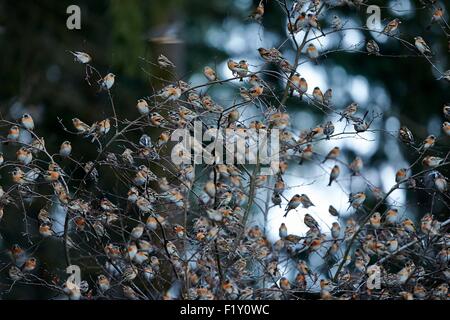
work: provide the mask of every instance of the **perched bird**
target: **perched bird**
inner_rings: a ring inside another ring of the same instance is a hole
[[[430,135],[423,141],[422,145],[420,149],[424,151],[428,150],[428,149],[433,147],[436,141],[436,136],[432,135]]]
[[[414,144],[414,137],[412,133],[406,126],[402,126],[399,130],[399,137],[402,142],[409,145]]]
[[[332,169],[330,175],[328,186],[331,186],[332,182],[335,181],[338,177],[340,173],[340,169],[338,165],[335,165]]]
[[[271,199],[273,204],[276,206],[278,205],[281,208],[282,199],[279,193],[274,192]]]
[[[31,163],[32,159],[32,153],[29,149],[25,147],[21,147],[16,153],[16,155],[17,161],[24,165],[27,165]]]
[[[218,79],[215,70],[208,66],[205,66],[203,72],[204,76],[210,81],[217,81]]]
[[[14,126],[11,126],[8,132],[7,139],[14,142],[18,140],[20,134],[20,130],[18,126],[16,125],[12,125]]]
[[[323,127],[323,134],[325,135],[327,140],[330,140],[330,136],[334,133],[335,128],[332,122],[331,121],[327,121]]]
[[[260,0],[260,1],[258,5],[255,9],[253,13],[250,16],[249,14],[249,18],[258,22],[260,22],[261,21],[264,14],[264,5],[263,1],[265,0]]]
[[[307,145],[301,152],[300,156],[300,160],[299,164],[302,165],[305,159],[306,160],[311,160],[313,156],[313,149],[312,144],[307,144]]]
[[[335,208],[331,205],[330,204],[328,211],[330,214],[331,215],[337,217],[339,216],[339,213],[336,208]]]
[[[284,59],[282,55],[278,49],[274,48],[267,49],[260,47],[262,48],[258,48],[258,51],[261,57],[266,61],[270,62],[274,61],[275,62]]]
[[[309,58],[316,64],[318,64],[318,62],[317,60],[319,56],[319,53],[317,49],[314,45],[315,44],[310,43],[307,47],[306,51]]]
[[[378,45],[375,40],[372,39],[368,41],[366,45],[366,49],[369,54],[380,55],[380,49]]]
[[[442,20],[444,15],[444,10],[440,7],[438,7],[433,13],[430,23],[427,27],[426,29],[429,30],[433,24]]]
[[[301,203],[302,205],[302,199],[300,195],[298,194],[297,194],[293,196],[287,205],[285,211],[284,217],[286,217],[290,210],[296,209]]]
[[[395,178],[396,183],[398,183],[406,179],[407,177],[407,169],[403,168],[399,169],[396,173]]]
[[[417,37],[414,37],[416,49],[417,48],[421,54],[428,56],[431,56],[432,54],[431,50],[427,44],[422,37],[418,36],[416,36]]]
[[[398,209],[392,208],[387,211],[384,216],[385,216],[385,223],[388,225],[394,225],[397,223],[398,217]]]
[[[313,91],[313,97],[315,101],[321,104],[324,102],[324,96],[322,92],[319,87],[315,87]]]
[[[170,61],[167,57],[162,54],[160,54],[157,59],[158,65],[163,68],[175,68],[175,66],[172,61]]]
[[[322,36],[326,36],[325,35],[321,28],[318,20],[317,15],[310,13],[307,14],[307,20],[310,27],[317,29],[321,32]]]
[[[335,239],[339,238],[340,234],[341,228],[338,222],[334,222],[332,223],[331,234],[333,239]]]
[[[378,229],[380,228],[381,224],[381,216],[379,212],[374,212],[369,219],[370,224],[373,228]]]
[[[351,104],[347,106],[341,114],[341,118],[338,120],[341,121],[345,118],[348,119],[352,117],[357,111],[359,106],[358,103],[354,102],[351,103]]]
[[[362,205],[366,198],[366,196],[364,192],[357,192],[359,193],[351,194],[350,193],[349,200],[350,205],[349,208],[352,207],[356,209],[360,207]]]
[[[439,157],[433,156],[427,156],[422,160],[422,164],[426,167],[436,167],[440,165],[444,160],[444,159]]]
[[[318,223],[311,215],[307,213],[304,217],[304,223],[307,227],[312,228],[314,228],[319,229],[319,225]]]
[[[331,22],[332,27],[334,31],[338,31],[338,30],[342,29],[343,25],[341,19],[336,15],[334,15]]]
[[[27,129],[28,130],[33,130],[34,128],[34,123],[33,119],[30,114],[26,113],[21,117],[20,121],[23,127]]]
[[[104,275],[102,274],[97,277],[97,284],[100,291],[101,292],[103,293],[110,289],[110,280]]]
[[[79,119],[77,118],[73,118],[72,121],[73,124],[78,133],[83,134],[89,133],[91,127]]]
[[[332,98],[333,92],[331,88],[330,88],[326,90],[324,94],[324,104],[328,106],[332,106]]]
[[[387,24],[383,30],[383,34],[384,33],[388,35],[393,35],[394,33],[398,28],[401,23],[401,21],[397,18],[395,18]]]
[[[325,158],[322,162],[323,163],[324,163],[328,160],[334,160],[338,158],[340,154],[340,148],[338,147],[333,147],[335,148],[331,149]]]
[[[357,156],[350,164],[349,167],[351,171],[352,169],[353,175],[358,175],[363,167],[363,161],[361,157]]]
[[[61,144],[59,152],[60,156],[65,157],[69,157],[71,153],[72,149],[71,142],[69,141],[65,141]]]
[[[281,239],[283,239],[287,237],[288,233],[287,228],[285,224],[286,223],[281,223],[280,227],[279,228],[279,235]]]
[[[303,207],[307,209],[308,208],[312,206],[314,206],[314,205],[307,195],[305,194],[301,194],[300,199],[300,201]]]
[[[84,52],[78,51],[69,51],[74,57],[74,61],[78,62],[82,64],[86,64],[90,62],[92,59],[90,55]]]
[[[115,75],[112,73],[108,73],[104,78],[99,80],[98,82],[101,90],[110,90],[114,84],[115,80]]]
[[[444,104],[443,109],[443,113],[446,119],[449,120],[450,120],[450,104]],[[450,77],[450,70],[448,70],[449,75]]]
[[[149,106],[146,100],[143,99],[139,99],[137,102],[136,107],[138,111],[141,115],[147,115],[149,112],[150,111]]]

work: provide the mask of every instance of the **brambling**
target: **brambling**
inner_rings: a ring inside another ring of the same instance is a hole
[[[150,118],[149,118],[151,125],[158,127],[159,127],[165,124],[165,118],[158,113],[157,112],[153,112],[150,114]]]
[[[263,85],[263,82],[259,76],[255,74],[253,74],[248,78],[248,82],[252,87]]]
[[[296,209],[301,203],[302,205],[302,200],[300,195],[298,194],[297,194],[293,196],[287,205],[285,211],[285,213],[283,217],[286,217],[289,212],[290,211]]]
[[[350,205],[348,209],[351,207],[355,208],[356,209],[360,207],[362,205],[366,198],[366,196],[364,192],[357,192],[359,193],[351,194],[350,193],[349,200]]]
[[[136,205],[141,212],[144,213],[148,213],[152,211],[153,210],[153,206],[151,202],[147,199],[141,196],[139,196],[136,200]]]
[[[111,126],[110,121],[108,118],[105,119],[98,122],[93,125],[93,129],[95,130],[94,138],[92,141],[95,139],[97,139],[102,136],[106,135],[110,130]]]
[[[407,169],[403,168],[399,169],[396,173],[395,178],[396,183],[400,183],[398,182],[405,180],[407,177]]]
[[[19,127],[16,125],[12,125],[8,132],[7,139],[14,142],[18,140],[19,139],[20,131]]]
[[[325,158],[322,162],[323,163],[324,163],[328,160],[334,160],[338,158],[340,154],[340,148],[338,147],[333,147],[335,148],[331,149]]]
[[[444,10],[440,7],[438,7],[433,13],[430,23],[427,27],[426,29],[429,30],[433,24],[442,20],[444,16]]]
[[[333,207],[335,206],[330,205],[328,211],[330,214],[331,215],[335,217],[339,217],[339,213],[336,208]]]
[[[14,281],[18,281],[22,279],[24,275],[23,274],[22,272],[17,266],[13,265],[9,268],[8,273],[8,275],[10,279]]]
[[[415,226],[412,220],[408,218],[406,219],[404,219],[401,224],[405,231],[409,233],[414,233],[416,231]]]
[[[275,62],[280,61],[284,59],[281,53],[278,49],[274,48],[267,49],[263,48],[258,48],[258,51],[261,57],[265,60],[269,62],[273,61]]]
[[[448,184],[446,178],[441,174],[439,174],[435,176],[434,183],[435,187],[441,192],[443,193],[447,192],[448,188]]]
[[[282,239],[286,237],[287,237],[288,233],[287,227],[286,227],[285,223],[281,223],[280,227],[279,228],[279,235],[281,239],[282,237]]]
[[[39,137],[41,138],[36,138],[32,140],[31,145],[31,151],[35,154],[36,154],[41,151],[44,151],[45,149],[45,142],[44,137]]]
[[[32,153],[29,149],[25,147],[21,147],[16,153],[16,158],[18,162],[26,166],[27,165],[31,163],[32,159]]]
[[[174,63],[167,58],[167,57],[162,54],[160,54],[157,59],[158,65],[163,68],[175,68],[175,67]]]
[[[1,167],[4,162],[4,157],[2,152],[0,152],[0,165]]]
[[[54,235],[51,224],[47,223],[41,223],[39,227],[39,232],[41,236],[45,238],[50,237]]]
[[[240,60],[238,64],[238,68],[236,70],[237,75],[240,77],[240,81],[243,81],[243,77],[245,77],[248,75],[249,69],[248,71],[249,66],[247,61],[245,60]]]
[[[331,186],[332,182],[335,181],[338,177],[340,173],[340,169],[338,165],[335,165],[332,169],[330,175],[328,186]]]
[[[370,224],[373,228],[378,229],[380,228],[381,224],[381,216],[379,212],[374,212],[369,219]]]
[[[69,157],[71,153],[72,149],[71,142],[69,141],[65,141],[61,144],[59,152],[60,156],[65,157]]]
[[[91,127],[79,119],[78,118],[74,118],[73,117],[72,122],[75,128],[79,134],[85,134],[90,132],[91,128]]]
[[[115,80],[115,75],[112,73],[108,73],[104,78],[99,80],[98,82],[101,90],[110,90],[114,84]]]
[[[314,45],[315,44],[310,43],[307,47],[306,51],[309,58],[316,64],[318,64],[317,60],[319,56],[319,53],[317,49]]]
[[[372,54],[378,56],[380,55],[380,49],[378,45],[375,40],[372,39],[368,41],[366,45],[366,49],[370,56]]]
[[[447,122],[447,121],[442,124],[442,129],[447,136],[450,136],[450,122]]]
[[[20,168],[16,167],[11,173],[12,179],[13,182],[17,184],[23,184],[27,182],[24,179],[24,173]]]
[[[136,240],[140,238],[143,234],[144,230],[144,225],[142,224],[140,224],[133,228],[130,234],[131,238]]]
[[[182,93],[182,89],[178,86],[172,85],[172,84],[163,88],[159,91],[157,95],[168,101],[175,101],[179,99],[181,97]]]
[[[394,33],[398,28],[401,23],[401,21],[397,18],[395,18],[387,24],[383,30],[383,34],[384,33],[388,35],[393,35]]]
[[[22,272],[29,272],[33,271],[36,267],[37,266],[37,262],[36,258],[32,257],[29,257],[22,266],[21,269]]]
[[[423,142],[422,147],[421,145],[421,150],[425,151],[434,146],[434,145],[436,141],[436,137],[433,135],[429,135]]]
[[[289,79],[290,95],[292,96],[295,90],[299,90],[300,86],[300,74],[298,73],[294,73]]]
[[[160,132],[162,133],[158,136],[156,144],[159,148],[160,147],[166,144],[170,139],[170,131],[166,130],[162,132]]]
[[[144,99],[138,99],[137,102],[136,107],[139,113],[139,114],[143,115],[147,115],[149,112],[150,111],[149,106],[146,100]]]
[[[288,60],[285,59],[281,59],[278,63],[278,65],[283,72],[287,73],[291,73],[291,72],[296,69],[290,64]]]
[[[105,198],[102,198],[100,202],[100,207],[105,211],[109,212],[118,210],[118,207],[112,203],[109,199]]]
[[[339,238],[341,230],[341,228],[338,222],[334,222],[332,223],[331,234],[333,239],[335,239]]]
[[[348,119],[352,117],[357,111],[359,106],[358,103],[354,102],[351,103],[351,104],[347,106],[341,114],[341,118],[338,120],[341,121],[345,118]]]
[[[215,70],[208,66],[205,66],[203,70],[203,73],[206,78],[210,81],[217,81],[218,79]]]
[[[69,51],[74,57],[74,61],[78,62],[82,64],[88,64],[92,59],[90,55],[84,52],[78,51]]]
[[[363,167],[363,161],[361,157],[357,156],[358,157],[355,157],[353,161],[350,163],[349,167],[352,172],[353,175],[358,175],[362,169]]]
[[[332,105],[332,100],[333,92],[332,88],[330,88],[326,90],[324,94],[324,103],[325,105],[330,106]]]
[[[264,14],[264,5],[263,0],[260,0],[259,4],[258,5],[255,9],[253,13],[250,16],[249,14],[249,18],[254,20],[258,22],[260,22],[261,21]]]
[[[100,291],[101,292],[103,293],[110,289],[110,280],[104,275],[102,274],[97,277],[97,284]]]
[[[393,209],[389,209],[385,214],[385,224],[390,225],[394,225],[397,223],[398,217],[398,209],[392,208]]]
[[[239,63],[231,59],[230,58],[227,62],[227,66],[230,71],[232,71],[233,76],[236,76],[238,71],[239,65]]]
[[[323,134],[325,135],[327,140],[330,140],[330,136],[334,133],[335,128],[332,122],[331,121],[327,121],[323,127]]]
[[[309,26],[318,30],[321,32],[322,36],[326,36],[325,35],[321,28],[318,20],[317,15],[311,14],[313,13],[308,13],[307,15],[307,19]]]
[[[307,213],[304,217],[304,223],[307,227],[312,228],[314,228],[319,229],[319,225],[318,223],[311,215]]]
[[[414,137],[412,133],[406,126],[402,126],[399,130],[399,137],[402,142],[406,144],[410,145],[414,143]]]
[[[342,29],[343,25],[341,19],[336,15],[334,15],[331,22],[332,27],[334,31],[338,31],[338,30]]]
[[[283,290],[289,290],[291,289],[291,285],[289,281],[286,277],[282,277],[280,280],[280,288]]]
[[[300,156],[300,160],[299,165],[302,165],[305,159],[306,160],[311,160],[313,156],[313,149],[312,144],[307,144],[307,145],[301,152]]]
[[[418,36],[416,36],[415,38],[414,36],[415,44],[416,48],[418,49],[420,53],[426,56],[431,56],[432,54],[430,47],[427,44],[422,37]]]
[[[323,93],[322,92],[319,87],[315,87],[313,91],[313,97],[315,101],[320,103],[321,104],[323,103],[324,99]]]
[[[274,192],[272,195],[272,198],[271,198],[273,205],[277,206],[277,205],[281,208],[282,199],[279,193]]]
[[[426,167],[430,168],[439,166],[444,160],[445,159],[435,156],[427,156],[422,160],[422,164]]]
[[[23,127],[27,129],[28,130],[32,131],[34,129],[35,125],[34,126],[34,121],[30,114],[26,113],[21,117],[20,121]]]

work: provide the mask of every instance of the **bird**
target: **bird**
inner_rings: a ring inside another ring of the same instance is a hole
[[[330,214],[331,215],[337,217],[339,216],[339,213],[336,208],[335,208],[331,205],[330,204],[328,211]]]
[[[138,111],[141,115],[145,115],[149,114],[150,108],[149,110],[149,106],[146,100],[144,99],[139,99],[137,102],[136,107]]]
[[[217,81],[218,79],[215,70],[208,66],[205,66],[203,72],[204,76],[210,81]]]
[[[332,27],[334,31],[338,31],[338,30],[342,29],[343,26],[342,23],[341,19],[338,17],[340,16],[334,15],[331,22]]]
[[[101,292],[103,293],[110,289],[110,280],[104,275],[102,274],[97,277],[97,284],[100,291]]]
[[[414,36],[415,44],[416,48],[418,49],[420,53],[426,56],[431,56],[432,54],[430,47],[427,44],[422,37],[418,36],[416,36],[415,38]]]
[[[73,118],[72,121],[73,124],[75,129],[76,129],[79,134],[85,134],[90,132],[91,127],[79,119],[77,118]]]
[[[354,102],[351,103],[351,104],[347,106],[341,114],[341,118],[338,120],[341,121],[345,118],[347,119],[353,116],[357,111],[359,106],[358,103]]]
[[[300,201],[303,207],[307,209],[308,208],[312,206],[314,206],[314,205],[307,195],[305,194],[301,194],[300,199]]]
[[[387,24],[383,30],[383,34],[384,33],[388,35],[393,35],[393,34],[398,28],[401,23],[401,21],[397,18],[395,18]]]
[[[331,121],[327,121],[323,127],[323,134],[325,135],[327,140],[330,140],[330,136],[334,133],[335,128],[332,122]]]
[[[302,165],[305,159],[306,160],[311,160],[313,156],[313,148],[312,144],[307,144],[307,145],[301,152],[300,156],[300,160],[299,165]]]
[[[32,159],[32,153],[29,149],[25,147],[21,147],[16,153],[16,155],[17,161],[24,165],[27,165],[31,163]]]
[[[399,130],[399,137],[402,142],[408,145],[410,145],[414,144],[414,137],[412,133],[406,126],[402,126]]]
[[[407,177],[407,169],[403,168],[399,169],[396,173],[395,178],[396,183],[398,183],[406,179]]]
[[[334,222],[332,223],[331,234],[333,239],[335,239],[339,238],[341,229],[339,224],[338,222]]]
[[[446,119],[449,120],[450,120],[450,104],[444,104],[443,109],[443,113]],[[448,72],[450,76],[450,71],[450,70],[448,70],[449,72]]]
[[[422,164],[426,167],[436,167],[440,165],[444,160],[445,159],[435,156],[427,156],[422,160]]]
[[[157,59],[158,65],[163,68],[175,68],[175,66],[173,62],[168,59],[165,55],[161,54],[160,54]]]
[[[375,40],[372,39],[368,41],[366,45],[366,49],[369,54],[373,54],[377,56],[381,55],[380,54],[380,49],[378,45]]]
[[[252,14],[250,14],[248,18],[256,21],[259,22],[261,21],[264,14],[264,5],[263,0],[260,0],[259,4],[258,5],[254,10]]]
[[[362,205],[366,198],[366,196],[364,192],[357,192],[359,193],[351,194],[350,194],[349,198],[349,202],[350,204],[348,210],[351,206],[352,207],[356,209],[360,207]]]
[[[281,224],[279,228],[279,235],[281,239],[283,239],[287,237],[288,233],[287,227],[286,227],[285,223],[281,223]]]
[[[432,135],[429,135],[423,142],[421,148],[419,149],[424,151],[428,150],[428,149],[433,147],[436,141],[436,136]]]
[[[332,100],[333,90],[330,88],[326,90],[324,94],[324,104],[328,106],[331,106],[332,105],[332,101],[330,100]]]
[[[293,196],[287,205],[285,211],[285,213],[283,217],[286,217],[289,212],[290,211],[296,209],[301,203],[302,205],[302,200],[299,194],[297,194]]]
[[[335,165],[332,169],[330,175],[328,186],[331,186],[332,182],[335,181],[338,177],[340,173],[340,169],[338,165]]]
[[[101,90],[110,90],[114,84],[115,80],[115,74],[111,73],[108,73],[106,76],[98,81],[99,85]]]
[[[319,56],[319,53],[317,49],[314,45],[315,44],[310,43],[307,47],[306,51],[309,58],[316,64],[318,64],[318,62],[317,60]]]
[[[442,129],[447,136],[450,136],[450,122],[446,121],[442,124]]]
[[[325,35],[321,28],[318,20],[317,15],[310,13],[307,14],[307,19],[308,23],[312,28],[316,28],[317,29],[321,32],[322,36],[326,36]]]
[[[336,146],[337,147],[332,148],[328,153],[322,162],[323,163],[324,163],[328,160],[334,160],[338,158],[340,154],[340,148]]]
[[[319,87],[315,87],[313,91],[313,97],[315,101],[321,104],[324,102],[324,96],[322,92]]]
[[[357,156],[357,158],[356,156],[352,162],[351,162],[349,166],[349,167],[351,171],[352,169],[353,175],[358,175],[363,167],[363,161],[361,157]]]
[[[74,57],[74,61],[78,62],[82,64],[88,64],[92,60],[91,56],[87,53],[79,51],[69,51]]]
[[[34,121],[30,114],[26,113],[21,117],[20,121],[23,127],[28,130],[32,131],[33,130],[35,125],[34,126]]]
[[[307,227],[312,228],[314,228],[319,229],[319,225],[318,223],[311,215],[307,213],[304,217],[304,223]]]
[[[16,125],[12,125],[14,126],[11,126],[8,132],[7,139],[10,141],[14,142],[18,140],[19,139],[20,131],[19,127]]]
[[[278,205],[281,208],[282,199],[279,193],[274,192],[271,199],[273,204],[276,206]]]
[[[69,157],[71,153],[72,149],[71,142],[69,141],[65,141],[61,144],[59,152],[60,156],[65,157]]]
[[[433,24],[442,20],[444,15],[444,10],[440,7],[438,7],[433,13],[430,23],[427,27],[426,29],[429,30]]]

